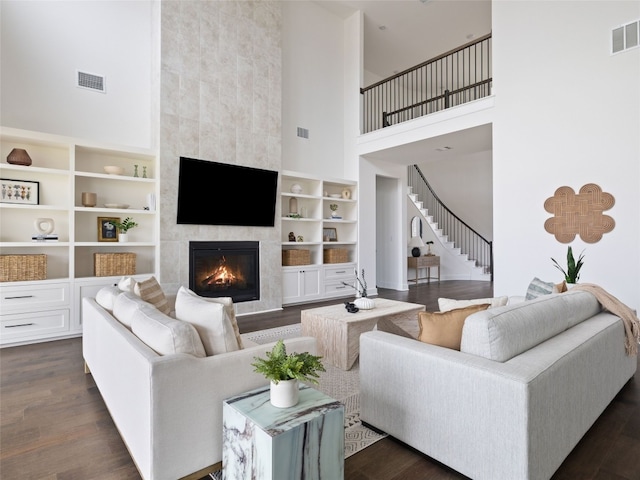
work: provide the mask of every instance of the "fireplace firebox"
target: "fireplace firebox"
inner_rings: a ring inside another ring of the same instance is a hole
[[[234,303],[260,300],[259,268],[259,242],[249,241],[191,241],[189,245],[189,288],[197,294],[206,297],[231,297]]]

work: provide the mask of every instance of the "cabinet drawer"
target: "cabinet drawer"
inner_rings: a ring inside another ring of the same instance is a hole
[[[1,343],[29,338],[37,338],[55,333],[64,332],[69,330],[69,309],[43,312],[8,315],[4,315],[1,322],[0,339]]]
[[[324,294],[328,296],[339,296],[337,295],[346,296],[351,295],[355,296],[356,292],[354,289],[339,282],[329,282],[324,284]]]
[[[346,281],[350,279],[355,279],[355,275],[354,264],[343,264],[340,266],[334,267],[330,267],[324,266],[324,276],[325,280],[336,280],[338,279]]]
[[[69,307],[69,296],[70,288],[68,283],[2,287],[0,290],[0,300],[1,304],[0,313],[4,315],[11,313],[35,311],[39,310],[66,307]]]

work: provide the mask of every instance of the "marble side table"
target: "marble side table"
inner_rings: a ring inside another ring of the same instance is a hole
[[[295,406],[284,409],[273,407],[269,400],[269,386],[261,388],[225,400],[223,404],[223,480],[259,479],[264,480],[344,480],[344,406],[339,402],[308,386],[300,384],[300,402]]]

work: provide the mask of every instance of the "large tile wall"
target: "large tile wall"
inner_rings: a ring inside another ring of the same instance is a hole
[[[281,8],[279,2],[263,1],[161,1],[161,48],[160,125],[159,137],[161,171],[160,175],[161,243],[160,281],[167,292],[174,292],[182,285],[188,286],[188,246],[190,240],[259,240],[261,247],[261,297],[260,301],[239,303],[236,308],[239,314],[280,308],[282,303],[280,229],[279,214],[274,228],[176,225],[178,171],[179,157],[183,156],[281,171]],[[212,179],[212,203],[202,208],[224,208],[229,202],[244,201],[251,196],[251,185],[237,185],[238,199],[215,198],[215,184],[225,179]],[[248,201],[246,215],[251,215],[251,201]]]

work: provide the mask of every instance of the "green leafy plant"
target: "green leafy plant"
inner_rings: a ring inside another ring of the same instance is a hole
[[[138,222],[137,224],[131,217],[126,217],[122,222],[114,221],[112,222],[114,226],[118,229],[120,233],[126,234],[128,230],[138,226]]]
[[[266,358],[254,357],[255,361],[252,365],[255,372],[263,374],[268,379],[276,384],[281,381],[295,379],[302,381],[318,384],[319,372],[324,372],[325,368],[321,362],[322,357],[313,355],[307,352],[287,354],[285,345],[283,340],[278,340],[271,352],[266,352]]]
[[[580,254],[576,262],[573,254],[571,245],[570,247],[569,245],[567,253],[567,270],[565,271],[555,259],[551,258],[556,268],[560,270],[563,274],[567,283],[574,284],[578,282],[580,271],[583,265],[584,251],[580,253]]]
[[[334,212],[337,211],[338,207],[338,205],[336,204],[330,204],[329,206],[330,210]]]

